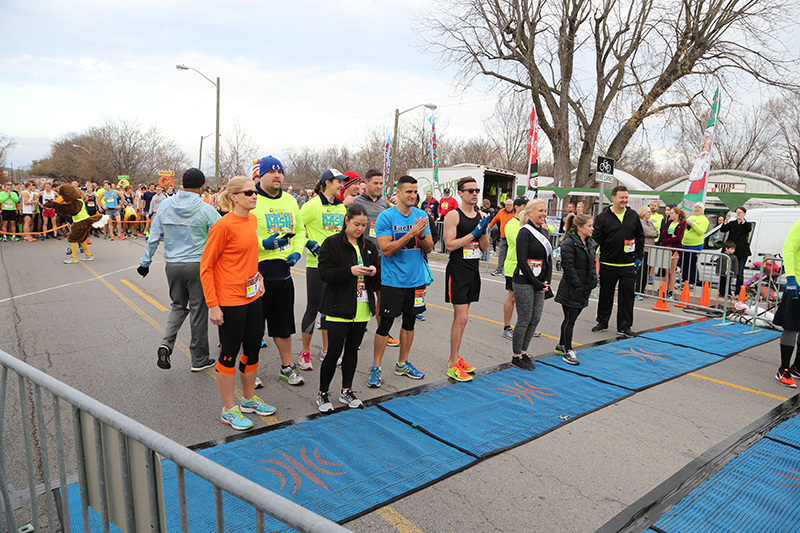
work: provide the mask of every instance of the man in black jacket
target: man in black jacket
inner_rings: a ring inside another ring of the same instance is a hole
[[[629,193],[625,186],[617,186],[612,191],[612,205],[597,216],[594,223],[593,239],[599,244],[600,254],[600,270],[599,275],[600,287],[597,310],[597,323],[592,329],[593,333],[607,329],[613,306],[615,288],[619,282],[618,296],[617,332],[626,337],[632,337],[636,334],[632,331],[636,273],[641,266],[644,249],[644,234],[639,217],[633,209],[627,207]]]

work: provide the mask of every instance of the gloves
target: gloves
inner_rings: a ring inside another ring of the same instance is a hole
[[[280,248],[289,244],[289,238],[278,238],[279,233],[274,233],[269,237],[262,240],[262,246],[267,250],[275,250]]]
[[[486,233],[489,222],[489,216],[482,218],[478,224],[472,232],[472,234],[475,239],[479,239],[482,235]]]
[[[321,248],[319,244],[317,244],[317,242],[312,240],[308,240],[306,244],[306,247],[309,251],[311,253],[315,256],[318,256],[319,252]]]
[[[786,285],[785,294],[789,297],[793,299],[798,299],[798,283],[795,276],[787,276],[787,280]]]
[[[642,265],[642,260],[640,259],[635,259],[635,270],[638,272],[640,269]]]
[[[142,276],[143,278],[147,276],[149,273],[149,267],[139,266],[137,269],[138,274]]]
[[[284,261],[289,267],[293,266],[300,260],[301,256],[299,253],[295,252],[289,255]]]

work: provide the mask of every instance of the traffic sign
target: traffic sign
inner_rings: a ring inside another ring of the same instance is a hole
[[[174,176],[175,172],[174,171],[170,171],[162,170],[157,173],[161,176]]]
[[[607,157],[598,156],[595,181],[599,183],[613,183],[614,166],[615,160]]]

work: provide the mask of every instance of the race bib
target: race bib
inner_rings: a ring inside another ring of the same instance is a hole
[[[424,306],[426,302],[425,298],[426,294],[426,289],[417,289],[414,293],[414,307],[420,307]]]
[[[534,276],[539,276],[542,271],[542,260],[532,259],[528,259],[527,262],[529,267],[532,271]]]
[[[359,303],[363,302],[368,304],[368,297],[365,282],[363,278],[359,278],[357,282],[357,302]]]
[[[370,222],[369,232],[369,236],[374,238],[376,237],[375,226],[375,222],[373,221],[374,222]]]
[[[481,255],[479,244],[476,240],[466,244],[463,248],[463,258],[468,260],[469,259],[480,259]]]
[[[246,298],[249,299],[254,297],[258,295],[260,286],[260,273],[256,272],[253,276],[246,279]]]
[[[276,249],[276,252],[280,252],[285,251],[291,249],[291,238],[290,238],[285,246],[282,246]]]
[[[625,253],[633,253],[635,250],[635,239],[629,239],[624,241],[624,247],[623,249]]]

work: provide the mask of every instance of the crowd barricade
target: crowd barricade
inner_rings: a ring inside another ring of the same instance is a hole
[[[780,304],[785,286],[784,262],[781,253],[774,254],[758,254],[763,257],[756,269],[745,271],[744,283],[740,289],[734,305],[734,312],[731,317],[732,319],[752,326],[754,331],[756,327],[779,328],[773,322],[775,313]]]
[[[159,457],[171,460],[177,467],[177,497],[181,532],[189,532],[190,518],[187,503],[193,496],[185,484],[186,472],[193,473],[213,485],[215,497],[214,513],[217,531],[224,531],[226,509],[223,503],[223,491],[237,499],[226,511],[239,518],[250,509],[253,522],[252,531],[265,532],[265,514],[301,532],[344,533],[347,529],[269,490],[150,429],[16,358],[0,350],[0,523],[3,531],[90,531],[90,507],[102,523],[102,531],[109,532],[111,523],[126,533],[165,532],[164,499]],[[79,483],[81,527],[78,519],[71,519],[69,498],[76,492],[66,490],[67,485]]]

